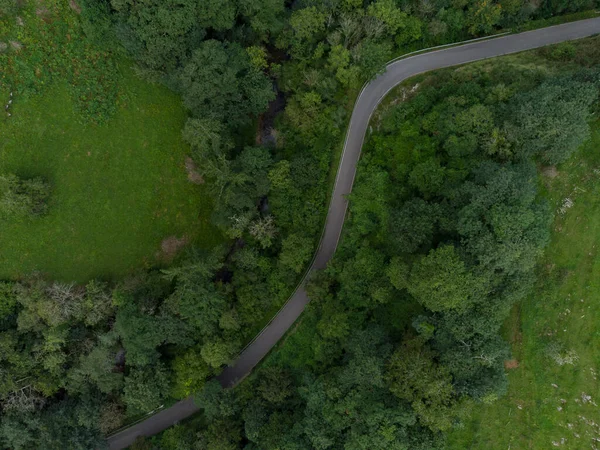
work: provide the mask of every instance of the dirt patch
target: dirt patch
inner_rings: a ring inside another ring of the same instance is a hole
[[[23,45],[18,41],[9,41],[10,45],[13,49],[15,52],[19,52],[23,47]]]
[[[546,178],[552,179],[556,178],[559,174],[559,173],[555,166],[546,166],[548,167],[543,167],[541,171],[543,176],[548,177]]]
[[[515,359],[510,359],[512,360],[505,360],[504,362],[504,366],[506,370],[515,369],[519,367],[519,361]]]
[[[38,17],[46,22],[50,22],[50,12],[48,8],[42,5],[41,5],[36,9],[35,13]]]
[[[69,0],[69,5],[71,9],[79,15],[80,13],[81,15],[81,7],[77,4],[75,0]]]
[[[198,171],[197,165],[192,159],[191,157],[186,157],[185,162],[185,167],[188,177],[188,179],[191,183],[199,185],[204,184],[204,180]]]
[[[165,262],[169,262],[172,261],[179,251],[189,243],[189,239],[185,236],[178,238],[175,236],[170,236],[161,241],[161,251],[158,253],[157,258]]]
[[[47,23],[51,23],[52,22],[51,13],[50,9],[44,4],[46,0],[37,0],[37,5],[35,12],[36,16],[43,20],[43,21]]]

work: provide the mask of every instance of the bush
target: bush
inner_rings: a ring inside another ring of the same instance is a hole
[[[13,174],[8,174],[4,175],[0,175],[0,218],[16,218],[21,219],[27,217],[33,217],[42,215],[47,212],[47,204],[50,194],[50,185],[40,178],[28,179],[21,179]]]

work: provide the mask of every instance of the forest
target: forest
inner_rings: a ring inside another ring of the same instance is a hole
[[[508,64],[480,64],[424,76],[407,91],[406,100],[385,105],[363,150],[343,237],[332,265],[312,278],[308,289],[312,301],[298,331],[250,379],[234,390],[224,390],[211,378],[235,357],[287,299],[304,273],[318,242],[351,107],[362,84],[382,71],[387,60],[412,50],[527,26],[532,23],[600,7],[597,1],[378,0],[374,1],[194,0],[81,0],[66,7],[50,0],[42,13],[32,4],[0,0],[0,67],[0,93],[36,97],[64,77],[74,109],[88,128],[111,122],[121,104],[134,102],[135,94],[124,94],[122,61],[129,60],[137,78],[168,88],[179,96],[187,114],[180,130],[209,206],[202,245],[188,245],[171,264],[147,264],[118,277],[94,275],[84,280],[54,279],[40,270],[17,271],[0,282],[0,443],[10,449],[104,448],[106,435],[158,408],[193,394],[204,412],[190,423],[135,444],[133,448],[260,449],[428,449],[445,448],[445,434],[462,423],[475,403],[491,404],[508,389],[504,365],[511,350],[499,331],[512,306],[527,296],[535,282],[536,264],[549,240],[552,209],[539,192],[537,169],[565,162],[590,136],[590,121],[597,112],[600,77],[597,38],[589,45],[564,44]],[[53,179],[16,169],[0,174],[0,219],[16,228],[48,219],[60,194]],[[20,36],[23,18],[38,27],[30,41],[2,46],[5,35]]]
[[[160,438],[138,444],[135,448],[250,448],[447,449],[445,434],[462,427],[476,404],[492,405],[508,391],[505,363],[511,360],[511,349],[499,332],[512,307],[530,295],[536,279],[536,264],[548,243],[553,212],[550,202],[540,194],[537,171],[541,167],[560,167],[590,136],[589,121],[597,111],[600,82],[598,37],[577,45],[568,44],[495,63],[482,63],[428,75],[399,88],[372,121],[375,130],[366,144],[351,199],[347,226],[332,265],[312,279],[309,292],[313,300],[297,331],[274,353],[252,378],[231,392],[211,381],[195,399],[203,409],[203,418],[164,432]],[[569,353],[557,340],[545,364],[569,364]]]

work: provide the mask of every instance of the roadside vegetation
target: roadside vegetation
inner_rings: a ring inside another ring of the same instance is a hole
[[[587,210],[586,194],[593,205],[598,130],[592,116],[599,106],[598,37],[424,75],[394,90],[372,121],[373,131],[366,144],[353,191],[344,235],[331,267],[314,278],[310,287],[311,303],[301,322],[254,375],[231,393],[209,384],[196,400],[204,409],[205,421],[177,427],[136,448],[173,448],[198,442],[225,444],[222,435],[233,448],[248,439],[260,448],[400,448],[493,448],[522,447],[545,448],[570,441],[572,448],[593,444],[597,431],[594,424],[597,362],[593,304],[565,310],[564,297],[593,302],[593,283],[584,274],[560,269],[561,254],[552,244],[545,258],[555,207],[560,230],[574,213],[564,194]],[[574,246],[568,241],[563,244],[572,257],[592,263],[591,237]],[[502,333],[506,324],[525,343],[513,353]],[[582,318],[590,310],[589,328],[576,326]],[[552,293],[558,280],[571,280],[557,293]],[[556,314],[553,322],[545,319],[551,309]],[[563,328],[574,331],[570,339]],[[525,329],[517,331],[521,318]],[[517,387],[509,385],[518,376]]]
[[[599,46],[564,45],[552,53],[513,57],[507,67],[491,62],[432,74],[381,118],[364,151],[343,241],[332,265],[311,282],[311,305],[296,334],[252,377],[237,390],[223,391],[211,378],[227,364],[291,293],[314,252],[325,216],[331,168],[342,142],[353,99],[365,80],[376,75],[390,57],[414,46],[433,45],[597,6],[597,1],[528,3],[519,1],[409,2],[301,2],[291,6],[281,0],[166,1],[81,0],[16,3],[0,0],[0,93],[7,103],[1,125],[0,163],[5,216],[0,241],[0,403],[0,442],[8,448],[102,448],[108,433],[175,400],[196,393],[204,411],[193,427],[177,427],[137,448],[239,448],[248,443],[259,448],[443,448],[444,434],[465,421],[472,403],[493,403],[508,388],[503,366],[510,350],[499,334],[500,323],[534,283],[534,266],[548,239],[550,211],[537,193],[536,164],[553,165],[564,161],[590,136],[587,122],[597,105],[598,71],[584,68]],[[21,186],[43,186],[41,197]]]

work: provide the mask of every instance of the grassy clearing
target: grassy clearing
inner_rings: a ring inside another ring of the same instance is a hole
[[[492,405],[475,407],[473,418],[464,429],[453,432],[449,437],[449,449],[549,449],[558,444],[560,448],[571,449],[598,448],[600,407],[600,384],[597,377],[600,372],[600,330],[597,325],[600,312],[600,160],[600,120],[594,124],[593,139],[569,162],[558,168],[558,172],[546,171],[542,178],[546,194],[557,212],[551,242],[539,267],[538,283],[534,293],[515,310],[506,325],[505,332],[512,345],[514,356],[519,362],[519,367],[509,371],[510,388],[507,395]],[[574,356],[574,364],[559,365],[554,358],[558,349],[561,356]],[[573,204],[571,208],[564,208],[566,199],[570,199]]]
[[[9,99],[9,90],[14,92],[9,118],[4,112],[0,118],[0,172],[13,172],[22,177],[43,177],[52,183],[53,191],[47,216],[22,222],[6,221],[1,224],[0,241],[0,278],[16,278],[37,270],[54,279],[83,282],[93,277],[110,278],[119,277],[136,268],[167,264],[177,248],[170,248],[169,257],[160,251],[164,238],[175,237],[202,247],[211,247],[223,238],[209,223],[211,204],[204,187],[191,184],[187,179],[184,164],[187,148],[180,136],[186,115],[179,98],[164,87],[143,82],[135,76],[129,62],[116,57],[90,40],[85,34],[77,11],[64,1],[46,0],[41,7],[35,2],[25,2],[15,17],[7,16],[0,19],[0,40],[5,48],[0,54],[0,102],[3,106]]]
[[[41,176],[50,180],[54,188],[48,216],[23,223],[13,222],[3,223],[0,238],[0,278],[14,278],[37,269],[56,279],[83,281],[95,276],[108,277],[120,276],[136,267],[156,264],[161,242],[167,236],[187,237],[191,241],[207,248],[220,239],[216,230],[209,224],[210,204],[203,187],[188,183],[183,161],[187,150],[179,134],[186,116],[177,97],[162,87],[141,82],[125,64],[121,62],[122,80],[119,87],[127,100],[110,120],[101,125],[81,121],[65,84],[55,83],[42,95],[34,95],[23,101],[16,97],[12,117],[0,119],[0,172],[14,172],[23,177]]]

